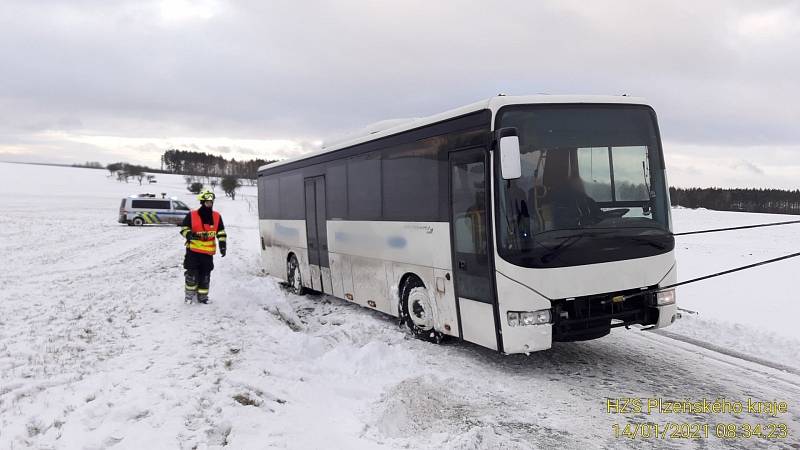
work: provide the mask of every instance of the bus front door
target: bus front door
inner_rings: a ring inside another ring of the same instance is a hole
[[[327,239],[325,181],[324,175],[305,179],[305,204],[308,258],[310,270],[310,282],[312,289],[330,294],[332,293],[332,288]]]
[[[495,292],[490,251],[489,190],[487,153],[482,147],[449,153],[450,172],[451,224],[452,262],[461,336],[465,340],[479,344],[489,348],[498,349],[497,327],[495,317]]]

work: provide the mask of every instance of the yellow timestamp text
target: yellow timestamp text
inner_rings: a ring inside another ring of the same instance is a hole
[[[631,423],[613,424],[611,428],[615,438],[654,440],[679,439],[686,440],[698,440],[713,437],[720,439],[749,439],[754,438],[758,439],[779,440],[789,438],[789,429],[786,423],[773,422],[757,423],[712,423],[690,422],[644,422],[640,423],[632,422]]]

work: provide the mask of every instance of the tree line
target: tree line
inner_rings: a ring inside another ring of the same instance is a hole
[[[161,156],[162,168],[169,173],[210,177],[218,177],[231,176],[253,180],[257,179],[257,170],[261,166],[275,161],[273,160],[256,159],[241,161],[233,159],[228,160],[223,157],[203,152],[197,152],[174,149],[169,149]]]
[[[800,190],[758,189],[691,188],[678,188],[670,187],[671,206],[681,206],[691,208],[705,208],[715,210],[791,214],[800,214]]]
[[[72,167],[88,168],[95,169],[103,169],[104,167],[100,162],[94,161],[86,161],[85,163],[81,164],[78,163],[72,164]]]
[[[161,169],[153,169],[145,166],[119,162],[108,164],[106,168],[111,176],[116,176],[118,181],[127,182],[132,178],[139,181],[140,186],[145,178],[150,183],[156,183],[155,176],[151,173],[164,173],[181,174],[185,176],[188,190],[193,193],[199,193],[206,185],[210,185],[213,191],[219,183],[226,195],[234,199],[238,188],[242,186],[240,179],[248,179],[251,185],[256,183],[258,167],[275,161],[258,159],[244,161],[228,160],[223,157],[202,152],[197,152],[169,149],[161,157]],[[99,163],[86,162],[86,167],[96,167]]]
[[[106,168],[109,172],[109,176],[113,176],[116,175],[118,181],[128,182],[131,177],[138,180],[140,186],[143,180],[147,179],[149,183],[155,182],[155,176],[146,174],[145,172],[153,172],[153,170],[145,166],[131,164],[120,162],[107,164]]]

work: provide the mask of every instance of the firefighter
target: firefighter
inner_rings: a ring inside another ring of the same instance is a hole
[[[216,243],[218,239],[220,253],[223,258],[226,254],[226,234],[221,215],[212,209],[215,197],[213,192],[204,189],[197,197],[201,204],[200,208],[193,210],[184,218],[180,233],[185,239],[186,252],[184,260],[185,278],[185,302],[192,303],[195,299],[199,303],[207,304],[210,281],[210,274],[214,267],[213,262],[213,256],[216,252]]]

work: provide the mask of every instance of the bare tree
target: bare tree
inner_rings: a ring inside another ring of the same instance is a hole
[[[187,188],[191,193],[195,194],[199,194],[201,191],[203,187],[202,183],[196,182],[192,182]]]
[[[112,163],[107,165],[106,168],[109,172],[109,177],[114,175],[124,167],[123,163],[118,162],[116,163]]]
[[[236,190],[242,186],[240,182],[237,177],[231,176],[225,176],[221,182],[221,186],[227,196],[231,197],[232,200],[235,200]]]
[[[145,179],[145,174],[141,166],[132,165],[128,165],[125,169],[129,176],[135,177],[138,181],[141,186],[144,177]]]

